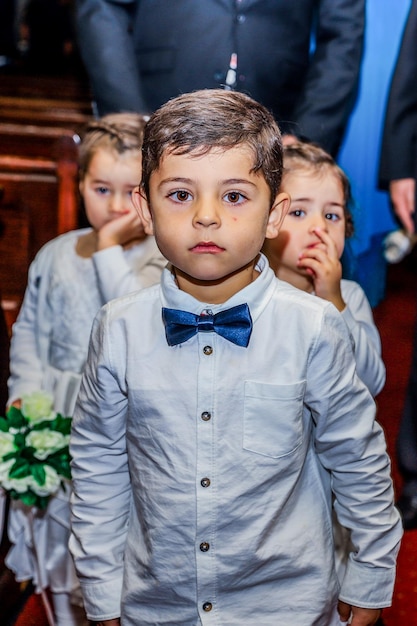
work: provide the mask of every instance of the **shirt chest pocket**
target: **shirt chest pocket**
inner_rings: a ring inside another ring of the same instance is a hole
[[[301,445],[303,432],[302,423],[305,381],[284,385],[277,385],[246,381],[245,385],[243,439],[243,448],[249,451],[274,458],[278,458],[290,454]]]

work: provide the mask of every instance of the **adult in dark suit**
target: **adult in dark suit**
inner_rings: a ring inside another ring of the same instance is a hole
[[[389,190],[395,214],[402,225],[410,234],[416,232],[416,223],[417,132],[417,0],[412,0],[390,89],[385,119],[380,166],[380,186]],[[405,401],[397,442],[397,454],[399,467],[404,479],[403,491],[397,503],[403,517],[403,522],[406,529],[417,528],[417,325],[416,323],[411,367]]]
[[[80,52],[90,78],[97,111],[100,115],[117,110],[133,110],[151,112],[168,99],[182,92],[225,85],[247,93],[272,110],[283,131],[316,141],[333,154],[337,152],[354,101],[360,65],[363,41],[365,0],[76,0],[76,22]],[[310,54],[312,37],[315,42],[315,52]]]

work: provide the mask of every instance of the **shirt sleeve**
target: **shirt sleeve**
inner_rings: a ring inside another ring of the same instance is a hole
[[[99,312],[93,326],[89,354],[73,419],[71,443],[73,491],[72,498],[72,533],[69,544],[74,560],[84,599],[87,617],[96,621],[119,617],[123,574],[123,559],[131,497],[125,438],[127,406],[127,396],[124,384],[123,359],[120,363],[123,369],[115,371],[110,348],[107,307]],[[123,332],[119,330],[114,338],[120,354],[126,354],[126,342]]]
[[[371,394],[375,397],[382,389],[385,383],[386,371],[381,355],[381,343],[378,330],[374,322],[371,308],[366,296],[361,287],[356,283],[342,281],[342,294],[347,305],[342,313],[352,338],[357,371],[358,375],[368,388]]]
[[[97,252],[93,256],[93,261],[99,288],[102,298],[103,304],[113,299],[150,286],[159,282],[162,271],[167,262],[159,251],[153,238],[145,240],[145,248],[142,254],[135,256],[133,248],[126,253],[119,244]],[[139,248],[144,244],[138,244]]]
[[[415,81],[417,73],[417,2],[413,1],[410,8],[390,88],[384,124],[379,175],[379,184],[381,188],[386,189],[390,181],[405,178],[414,178],[416,174],[416,147],[417,121],[417,90],[415,86]]]
[[[351,540],[354,547],[350,555],[340,594],[342,600],[356,606],[367,608],[381,608],[391,605],[395,576],[396,559],[402,534],[402,526],[399,514],[395,506],[389,459],[382,429],[375,419],[375,404],[368,390],[357,375],[347,328],[332,307],[327,307],[318,339],[309,359],[307,378],[306,404],[310,408],[315,425],[315,448],[321,465],[330,473],[335,509],[339,522],[351,531]]]
[[[301,98],[296,108],[294,117],[302,135],[320,144],[330,152],[336,154],[342,139],[346,124],[354,103],[360,70],[364,36],[365,0],[322,0],[319,4],[315,36],[314,49]]]
[[[89,75],[93,94],[99,115],[123,110],[136,111],[143,113],[149,112],[144,97],[137,64],[131,19],[139,0],[77,0],[75,7],[75,20],[77,36],[81,55]]]
[[[44,338],[48,324],[48,317],[47,306],[44,296],[47,289],[45,283],[49,283],[48,258],[47,248],[43,248],[38,254],[30,266],[28,276],[28,281],[22,305],[17,319],[13,327],[10,348],[10,376],[8,381],[9,399],[9,404],[18,399],[24,394],[41,389],[44,371],[40,345]],[[42,330],[39,326],[39,311],[41,307],[42,313]]]

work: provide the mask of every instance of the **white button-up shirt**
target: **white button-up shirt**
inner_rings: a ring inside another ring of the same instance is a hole
[[[375,420],[375,403],[357,374],[346,322],[332,305],[279,281],[261,256],[259,278],[222,305],[203,304],[178,288],[169,269],[163,271],[162,284],[107,304],[94,324],[89,357],[74,418],[71,450],[73,457],[73,534],[70,542],[90,619],[108,619],[122,614],[122,626],[176,625],[181,626],[296,626],[340,624],[336,614],[337,598],[362,607],[382,607],[390,604],[395,572],[395,562],[402,530],[399,516],[393,505],[393,492],[383,432]],[[212,332],[200,332],[183,344],[168,347],[161,315],[162,306],[199,313],[208,308],[215,312],[247,302],[254,324],[248,348],[238,346]],[[341,590],[335,573],[331,515],[333,490],[339,521],[352,531],[353,552]]]

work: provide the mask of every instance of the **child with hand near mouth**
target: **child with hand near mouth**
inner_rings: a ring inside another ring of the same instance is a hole
[[[313,294],[333,304],[341,313],[347,325],[352,338],[358,375],[368,387],[374,397],[382,390],[385,383],[385,366],[382,360],[380,336],[374,322],[371,308],[366,296],[359,284],[342,278],[342,265],[340,260],[344,249],[345,239],[353,234],[353,224],[349,206],[351,199],[350,183],[346,175],[329,154],[319,147],[309,143],[293,143],[284,147],[284,165],[281,189],[291,196],[291,204],[277,238],[266,240],[263,249],[277,277],[308,293]]]
[[[132,203],[132,192],[141,178],[141,146],[146,119],[137,113],[114,113],[89,122],[83,134],[79,152],[79,188],[89,226],[63,234],[43,246],[30,266],[28,282],[23,303],[12,333],[10,354],[9,405],[20,406],[22,397],[40,389],[53,395],[55,411],[71,418],[87,356],[89,337],[94,317],[102,305],[111,299],[151,285],[159,281],[165,262],[153,238],[146,235],[143,224]],[[31,535],[30,508],[13,500],[9,516],[8,533],[12,546],[5,561],[18,581],[33,580],[37,590],[48,588],[51,593],[55,626],[82,626],[87,623],[72,560],[67,546],[69,533],[69,488],[59,490],[50,500],[45,512],[35,510],[33,528],[39,563],[34,560]]]

